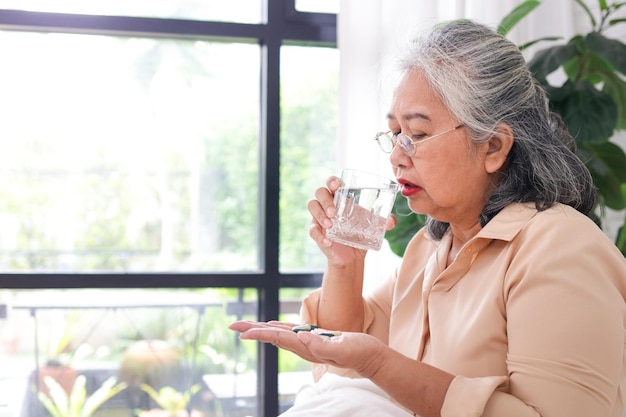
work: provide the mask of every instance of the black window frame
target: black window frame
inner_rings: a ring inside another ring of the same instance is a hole
[[[272,320],[279,316],[279,293],[282,288],[297,288],[318,287],[321,282],[321,273],[284,273],[279,270],[279,208],[280,172],[280,49],[282,45],[303,45],[337,47],[337,18],[335,14],[297,12],[293,0],[265,0],[265,23],[255,24],[121,16],[107,16],[7,10],[0,9],[0,30],[32,31],[194,39],[228,39],[259,43],[262,49],[261,66],[261,104],[260,177],[259,226],[261,267],[258,272],[172,273],[0,273],[0,289],[154,288],[256,288],[259,294],[258,313],[259,320]],[[258,415],[270,417],[279,414],[278,385],[278,351],[274,346],[261,344],[258,351]]]

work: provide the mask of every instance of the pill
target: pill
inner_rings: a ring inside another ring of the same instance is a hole
[[[341,335],[341,331],[330,331],[316,328],[311,331],[313,333],[325,338],[328,338]]]
[[[316,325],[308,324],[304,324],[293,327],[292,330],[293,332],[297,333],[301,331],[304,331],[309,332],[318,328]]]

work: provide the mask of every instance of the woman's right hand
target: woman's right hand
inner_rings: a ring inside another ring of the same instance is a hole
[[[327,258],[328,262],[334,266],[342,267],[352,263],[357,259],[363,259],[367,251],[348,246],[337,242],[332,241],[326,237],[326,231],[332,227],[332,219],[337,214],[334,204],[334,195],[341,184],[341,179],[336,176],[330,176],[326,182],[326,187],[320,187],[315,192],[315,198],[309,201],[307,207],[312,217],[309,234]]]

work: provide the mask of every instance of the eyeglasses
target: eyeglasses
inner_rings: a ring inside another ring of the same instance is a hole
[[[416,140],[411,139],[410,137],[403,133],[392,134],[392,131],[383,132],[379,132],[374,136],[381,150],[386,153],[391,153],[396,144],[400,146],[401,150],[409,157],[413,157],[416,149],[415,145],[422,143],[446,134],[465,126],[462,124],[448,130]]]

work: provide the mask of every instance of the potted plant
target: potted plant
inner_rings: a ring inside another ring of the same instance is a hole
[[[105,381],[98,389],[89,396],[87,396],[86,387],[86,377],[83,375],[77,375],[70,394],[68,395],[62,386],[53,377],[45,377],[44,382],[49,390],[47,394],[41,391],[37,393],[37,397],[52,417],[90,417],[105,402],[121,391],[126,388],[126,383],[120,383],[116,384],[116,377],[111,377]]]
[[[144,410],[139,413],[139,417],[203,417],[203,413],[197,410],[192,410],[190,415],[187,409],[188,405],[193,395],[200,390],[200,385],[195,384],[186,392],[180,392],[169,386],[165,386],[157,391],[149,385],[144,383],[140,385],[141,390],[147,393],[150,397],[161,409]]]
[[[77,372],[71,364],[74,355],[69,353],[70,347],[74,339],[78,317],[77,313],[66,315],[63,320],[57,321],[54,326],[47,326],[48,333],[48,348],[47,350],[49,358],[37,370],[38,379],[36,383],[38,388],[46,394],[48,393],[48,388],[44,381],[46,377],[51,377],[58,382],[68,395],[70,394],[75,380],[77,376]]]
[[[614,18],[615,12],[626,6],[626,2],[598,0],[599,15],[595,16],[582,0],[572,0],[583,9],[590,20],[592,29],[588,34],[576,34],[566,44],[559,44],[540,50],[529,60],[528,65],[537,80],[547,91],[550,108],[561,116],[576,141],[579,155],[589,168],[598,191],[597,214],[595,220],[601,227],[606,207],[618,211],[626,209],[626,153],[610,139],[616,131],[626,129],[626,45],[619,40],[606,37],[605,33],[608,28],[624,23],[626,19]],[[404,198],[398,197],[393,212],[398,220],[397,227],[385,234],[393,253],[402,256],[410,238],[423,226],[425,217],[411,213]],[[540,0],[525,0],[501,20],[498,31],[505,36],[518,22],[541,4]],[[626,216],[614,242],[626,257]],[[567,77],[561,85],[551,85],[547,78],[558,69],[562,69]],[[523,50],[540,42],[561,40],[559,36],[534,40],[519,47]]]

